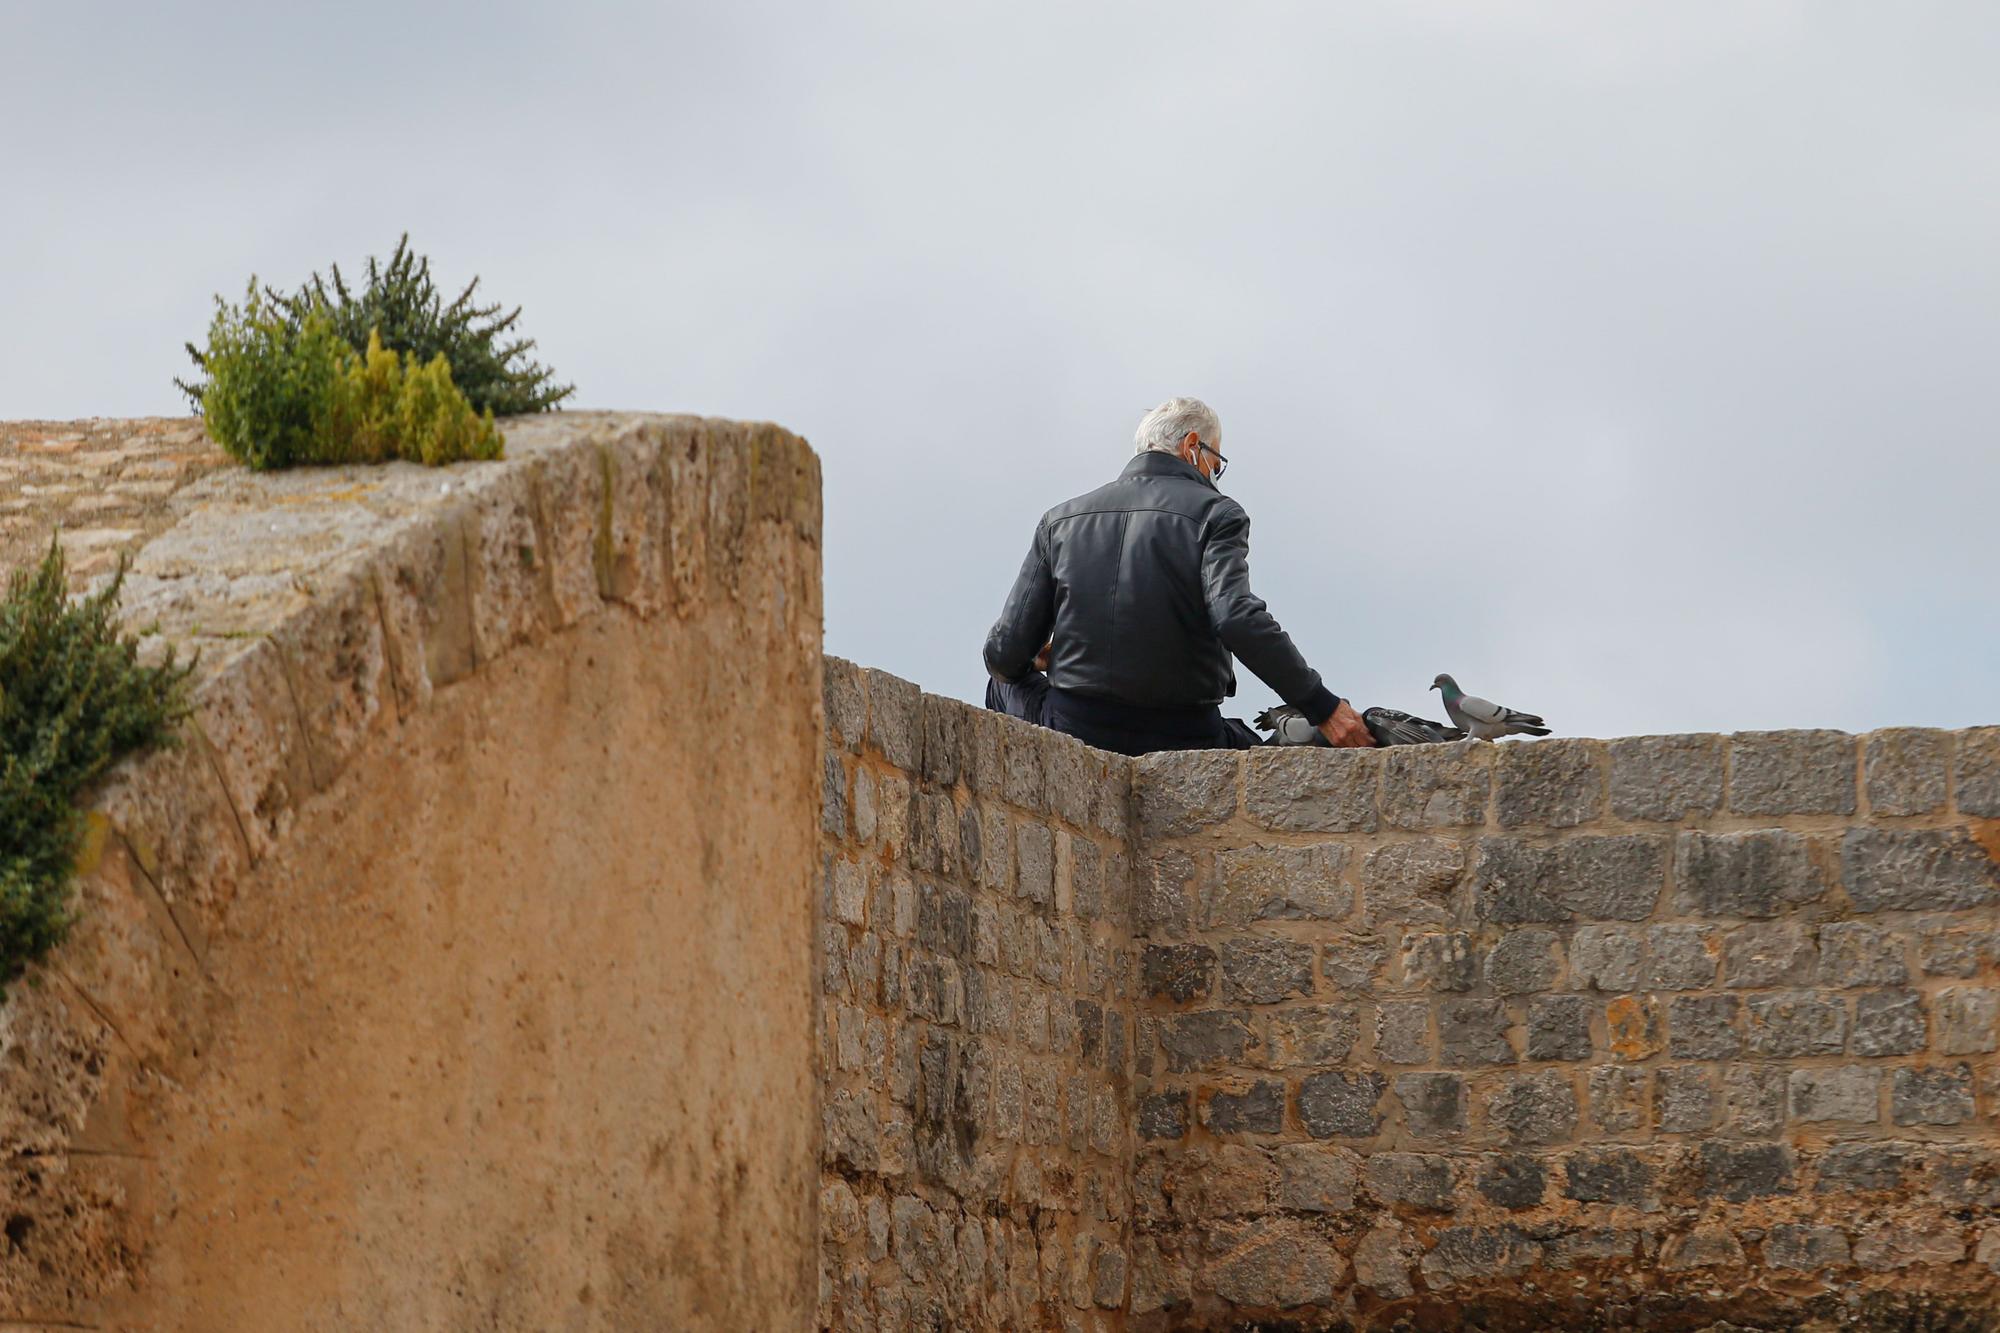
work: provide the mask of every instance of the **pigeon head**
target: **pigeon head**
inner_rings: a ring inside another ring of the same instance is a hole
[[[1457,691],[1458,687],[1453,677],[1446,673],[1439,673],[1434,679],[1430,689]]]

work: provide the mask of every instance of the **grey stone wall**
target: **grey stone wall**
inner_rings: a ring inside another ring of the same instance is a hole
[[[1129,941],[1130,765],[1054,733],[919,691],[913,684],[830,657],[826,662],[820,1049],[823,1085],[821,1327],[844,1329],[1108,1329],[1120,1327],[1127,1298],[1133,969]]]

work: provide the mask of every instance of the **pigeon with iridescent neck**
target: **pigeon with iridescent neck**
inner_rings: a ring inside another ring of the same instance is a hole
[[[1444,707],[1452,722],[1474,737],[1490,741],[1514,734],[1545,736],[1551,732],[1541,717],[1513,709],[1463,692],[1451,675],[1441,673],[1435,677],[1431,688],[1441,690]]]

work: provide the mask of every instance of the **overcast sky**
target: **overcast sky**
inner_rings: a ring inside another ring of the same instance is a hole
[[[2000,721],[2000,5],[1847,3],[887,4],[133,4],[0,0],[0,418],[177,413],[182,341],[204,332],[212,295],[386,252],[405,228],[447,284],[479,272],[588,406],[769,417],[808,436],[826,464],[828,649],[971,699],[984,685],[978,650],[1041,511],[1122,467],[1140,414],[1172,393],[1204,396],[1221,414],[1230,490],[1252,514],[1254,584],[1337,693],[1438,716],[1431,676],[1546,715],[1561,734]],[[1246,675],[1242,713],[1271,699]]]

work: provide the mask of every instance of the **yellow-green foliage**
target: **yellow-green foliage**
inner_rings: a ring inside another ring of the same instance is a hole
[[[453,383],[449,363],[441,353],[425,364],[384,349],[378,334],[371,332],[365,352],[357,353],[336,333],[325,311],[313,309],[296,321],[274,304],[253,279],[241,308],[219,301],[203,361],[209,375],[200,397],[208,433],[234,457],[256,469],[311,463],[377,462],[400,458],[432,465],[501,457],[503,443],[490,411],[478,415]]]

